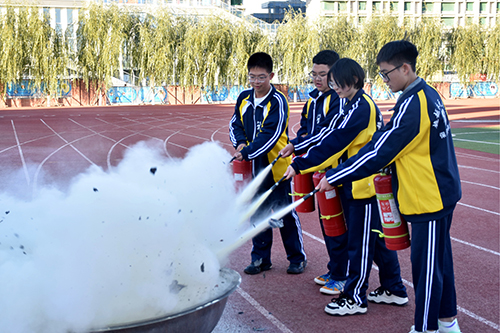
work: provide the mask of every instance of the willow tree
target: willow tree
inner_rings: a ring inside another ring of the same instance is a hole
[[[399,26],[397,17],[388,15],[387,15],[382,18],[377,16],[364,23],[359,33],[359,38],[352,43],[352,48],[350,53],[351,57],[359,63],[365,70],[367,79],[377,79],[378,67],[376,63],[376,58],[381,47],[390,41],[399,40],[404,37],[404,27]]]
[[[185,73],[180,85],[196,85],[212,89],[216,86],[226,84],[229,80],[229,75],[232,62],[232,49],[233,45],[232,28],[232,24],[228,21],[222,18],[215,16],[209,17],[199,17],[194,19],[193,23],[187,28],[182,45],[182,53],[178,56],[182,58]]]
[[[5,9],[5,15],[0,15],[0,82],[2,98],[5,98],[7,85],[18,82],[22,79],[27,62],[27,57],[30,51],[24,48],[23,47],[23,41],[21,37],[24,29],[23,23],[13,6],[7,6]]]
[[[24,49],[30,50],[26,72],[33,80],[34,86],[47,96],[47,106],[50,106],[50,102],[51,96],[55,95],[57,91],[59,82],[66,76],[68,61],[68,56],[67,47],[62,32],[59,28],[55,29],[50,26],[49,17],[44,17],[40,16],[40,10],[35,7],[22,7],[19,13],[26,18],[26,23],[23,35],[23,39]]]
[[[242,21],[234,25],[233,32],[233,65],[231,69],[230,76],[234,81],[230,83],[235,83],[240,85],[244,85],[248,83],[247,74],[247,65],[248,59],[254,52],[263,52],[270,53],[270,40],[269,35],[266,34],[259,29],[251,26],[246,21]]]
[[[286,13],[283,23],[278,27],[272,56],[277,64],[276,69],[280,81],[286,83],[290,86],[297,86],[305,83],[308,79],[307,72],[312,68],[312,59],[319,50],[319,44],[318,33],[316,28],[308,24],[307,18],[299,12],[293,12],[291,11]]]
[[[485,73],[487,73],[490,80],[496,81],[500,81],[500,21],[497,21],[496,25],[488,30],[485,45],[485,57],[487,61],[485,69]]]
[[[321,50],[330,49],[336,51],[340,57],[351,57],[351,53],[353,42],[359,39],[359,36],[357,30],[352,23],[348,20],[346,16],[336,16],[334,17],[321,20],[319,24],[318,34],[319,42],[319,47]]]
[[[432,19],[428,20],[423,20],[416,24],[410,33],[409,38],[410,41],[415,44],[419,52],[419,55],[417,59],[417,74],[426,80],[429,80],[435,74],[443,70],[443,57],[442,50],[443,42],[441,24],[439,19]]]
[[[450,47],[451,53],[450,58],[450,62],[454,69],[457,73],[460,81],[464,83],[470,81],[471,75],[478,73],[482,73],[485,69],[485,32],[476,24],[475,24],[464,27],[458,27],[452,30],[451,34]]]
[[[123,26],[124,23],[123,14],[115,3],[107,7],[101,3],[96,3],[90,2],[87,7],[80,11],[77,35],[78,40],[77,45],[77,63],[78,69],[87,87],[93,85],[101,95],[104,89],[110,86],[112,76],[116,73],[119,68],[119,62],[122,44],[124,39]]]
[[[138,21],[137,26],[138,35],[137,42],[134,46],[134,66],[139,72],[139,80],[148,80],[151,88],[164,83],[172,83],[175,70],[175,61],[178,38],[176,31],[175,20],[167,8],[163,8],[155,12],[154,16],[150,15],[146,15],[144,19]]]

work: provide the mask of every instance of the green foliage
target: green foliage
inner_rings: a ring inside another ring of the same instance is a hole
[[[271,54],[276,64],[274,70],[278,75],[280,82],[286,83],[292,86],[302,84],[308,80],[307,74],[312,65],[312,58],[319,50],[319,42],[318,33],[315,27],[309,25],[306,18],[299,13],[289,12],[285,16],[283,23],[278,28],[273,50]]]
[[[478,24],[468,25],[469,26],[455,28],[451,33],[451,43],[450,47],[451,51],[450,62],[454,69],[456,70],[461,82],[469,82],[471,74],[483,73],[486,68],[485,47],[485,32]]]
[[[283,23],[279,25],[276,35],[270,35],[242,20],[230,20],[216,16],[198,17],[174,15],[168,7],[156,7],[153,13],[128,9],[132,7],[90,1],[79,13],[79,19],[64,32],[51,27],[48,20],[41,15],[42,9],[33,5],[6,5],[0,18],[0,83],[4,90],[7,84],[29,78],[39,87],[45,87],[45,94],[52,95],[56,92],[58,81],[71,75],[83,78],[87,85],[93,84],[100,89],[110,85],[112,76],[118,76],[122,68],[130,70],[134,77],[151,86],[166,84],[214,88],[218,85],[248,84],[246,64],[249,56],[259,50],[271,54],[279,82],[288,84],[292,87],[306,83],[314,54],[320,50],[333,49],[342,57],[352,58],[360,63],[366,72],[368,80],[378,79],[376,57],[381,47],[388,42],[406,37],[416,45],[420,53],[417,63],[417,73],[427,81],[445,68],[456,71],[463,82],[468,81],[473,73],[486,73],[490,79],[500,80],[500,24],[487,29],[477,24],[449,30],[433,19],[422,21],[407,20],[401,25],[395,16],[387,14],[356,25],[346,16],[337,16],[312,23],[299,13],[288,12]]]

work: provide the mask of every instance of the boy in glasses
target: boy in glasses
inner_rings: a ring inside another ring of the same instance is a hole
[[[282,156],[289,156],[294,152],[297,156],[306,152],[308,148],[316,144],[320,141],[322,136],[317,134],[325,131],[333,126],[333,120],[339,113],[346,101],[339,98],[336,92],[328,86],[328,75],[330,68],[339,60],[339,56],[334,50],[322,50],[313,57],[313,67],[309,74],[316,88],[309,94],[309,98],[305,104],[301,113],[300,128],[297,132],[297,137],[291,141],[281,152]],[[348,259],[347,252],[347,234],[334,237],[328,236],[325,234],[321,218],[320,223],[329,259],[327,266],[328,272],[314,278],[315,283],[321,286],[319,291],[324,294],[333,295],[339,294],[342,290],[342,282],[346,280],[347,276]]]
[[[346,239],[345,245],[349,262],[348,274],[337,286],[339,296],[326,306],[325,312],[332,315],[350,315],[367,313],[367,300],[380,303],[403,305],[408,302],[407,294],[400,275],[400,267],[396,252],[387,249],[385,242],[371,230],[382,230],[373,183],[374,174],[352,182],[343,183],[338,189],[347,225],[347,232],[343,235]],[[284,175],[291,177],[298,173],[306,173],[330,166],[334,167],[356,154],[359,149],[369,142],[372,136],[383,124],[382,115],[374,102],[363,90],[365,74],[360,65],[352,59],[344,58],[336,62],[329,71],[329,85],[345,102],[341,111],[335,116],[331,129],[325,132],[320,143],[310,148],[304,156],[296,158]],[[366,296],[372,261],[376,262],[379,267],[379,276],[382,287]]]
[[[443,103],[437,91],[416,75],[416,60],[418,52],[414,44],[404,40],[388,42],[379,52],[377,60],[380,70],[380,76],[393,92],[403,91],[396,103],[393,116],[388,124],[374,134],[371,141],[354,156],[328,172],[318,186],[319,190],[329,190],[331,186],[356,180],[370,175],[387,166],[391,166],[393,190],[400,212],[411,225],[412,232],[411,259],[416,308],[412,327],[410,333],[423,332],[456,333],[461,332],[456,319],[457,310],[451,242],[449,233],[454,209],[461,196],[461,186],[448,117]]]
[[[229,123],[230,139],[236,151],[233,156],[237,160],[251,160],[253,164],[253,175],[256,175],[270,164],[289,141],[288,134],[289,104],[286,97],[273,86],[270,82],[274,76],[272,59],[267,53],[259,52],[250,56],[247,65],[249,82],[252,88],[241,92],[237,100],[234,114]],[[287,270],[288,274],[299,274],[303,272],[307,263],[303,245],[301,225],[297,214],[294,210],[283,217],[284,227],[279,229],[287,257],[290,263]],[[251,253],[251,263],[243,270],[247,274],[254,275],[271,269],[271,249],[273,238],[273,230],[269,228],[253,238],[253,247]],[[275,208],[287,206],[292,203],[290,180],[281,182],[261,206],[250,220],[254,220],[256,216],[263,216],[271,212]],[[283,157],[278,159],[276,163],[258,190],[257,196],[268,190],[280,179],[291,161],[291,157]]]

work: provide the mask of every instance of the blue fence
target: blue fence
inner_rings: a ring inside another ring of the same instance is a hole
[[[11,83],[7,85],[6,94],[6,98],[38,98],[45,97],[45,88],[45,83],[42,82],[41,86],[39,87],[36,86],[33,80],[23,80],[18,83]],[[58,82],[57,91],[57,97],[70,97],[72,88],[71,82],[67,80],[63,80]]]
[[[497,83],[493,82],[478,82],[467,85],[455,82],[450,84],[450,96],[453,98],[481,97],[496,97],[499,91]]]

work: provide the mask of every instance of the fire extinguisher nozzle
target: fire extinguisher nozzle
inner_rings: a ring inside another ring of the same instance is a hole
[[[228,164],[232,163],[232,162],[237,158],[233,156],[229,162]]]
[[[274,167],[274,165],[281,156],[282,156],[280,152],[277,157],[270,163],[273,165]]]
[[[274,184],[271,188],[271,190],[277,189],[275,188],[287,177],[285,176],[284,176]]]

